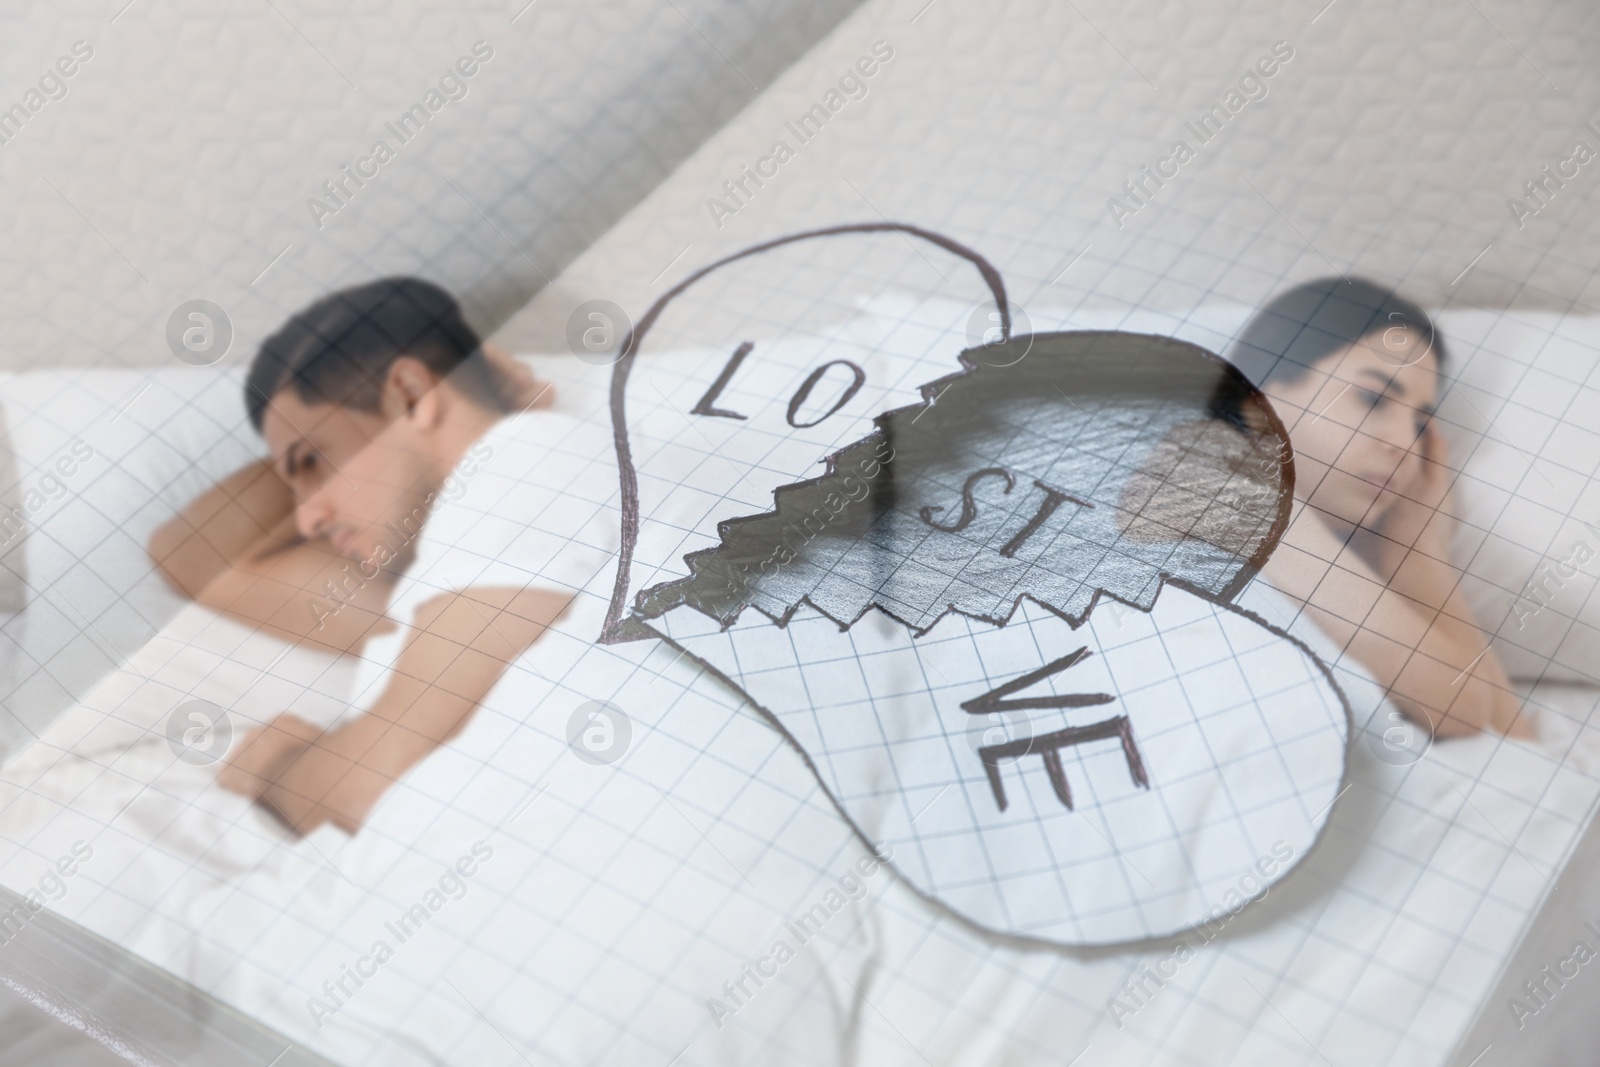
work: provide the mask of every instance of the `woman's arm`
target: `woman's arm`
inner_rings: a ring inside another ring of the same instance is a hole
[[[1418,499],[1385,510],[1376,530],[1358,530],[1347,540],[1334,532],[1337,520],[1297,501],[1289,530],[1267,566],[1267,574],[1280,589],[1301,602],[1318,625],[1375,677],[1402,712],[1444,737],[1491,729],[1513,736],[1532,736],[1532,728],[1486,635],[1480,630],[1459,588],[1460,573],[1449,561],[1448,549],[1451,520],[1441,507],[1447,470],[1432,457],[1442,455],[1442,443],[1431,425],[1424,440],[1424,473]]]

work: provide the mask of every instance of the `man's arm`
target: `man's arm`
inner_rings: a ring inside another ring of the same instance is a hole
[[[297,541],[293,524],[294,501],[288,487],[264,459],[241,468],[190,503],[186,508],[156,530],[149,544],[150,555],[170,585],[191,598],[198,599],[211,582],[247,557],[268,549],[288,547]]]
[[[486,587],[435,597],[424,603],[382,694],[366,713],[346,725],[325,732],[289,713],[250,734],[218,778],[223,787],[259,800],[289,826],[304,835],[327,821],[353,834],[392,783],[462,729],[478,705],[505,672],[565,610],[571,597],[547,590]]]
[[[295,531],[292,494],[264,459],[234,472],[154,532],[149,547],[151,557],[172,587],[199,603],[294,641],[307,641],[341,652],[356,652],[367,639],[393,628],[382,619],[395,578],[385,571],[368,578],[321,539],[305,540]]]

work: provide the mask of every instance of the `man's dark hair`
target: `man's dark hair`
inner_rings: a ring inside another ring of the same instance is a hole
[[[503,410],[507,404],[493,372],[482,356],[480,338],[465,320],[455,299],[441,287],[415,277],[388,277],[335,292],[299,312],[263,342],[251,366],[245,389],[249,419],[259,432],[271,397],[290,387],[305,404],[328,403],[373,413],[379,409],[382,388],[393,362],[402,355],[414,358],[485,406]]]

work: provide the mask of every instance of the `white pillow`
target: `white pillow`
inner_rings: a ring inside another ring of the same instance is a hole
[[[0,579],[11,586],[10,615],[0,627],[0,706],[11,714],[0,717],[0,752],[9,753],[150,638],[183,603],[158,574],[145,549],[154,530],[219,479],[266,451],[245,417],[241,370],[181,367],[152,370],[75,369],[25,372],[0,376],[0,402],[13,469],[0,499]]]
[[[1600,318],[1544,312],[1500,312],[1465,310],[1439,313],[1438,324],[1450,347],[1452,386],[1439,410],[1455,465],[1461,472],[1455,492],[1459,523],[1454,549],[1466,572],[1462,585],[1480,624],[1495,637],[1494,647],[1512,677],[1593,683],[1600,680],[1600,487],[1594,476],[1600,461],[1600,392],[1590,383],[1600,358]]]

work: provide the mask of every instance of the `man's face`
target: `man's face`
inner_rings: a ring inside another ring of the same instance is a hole
[[[356,561],[371,560],[383,545],[394,557],[404,558],[427,513],[424,501],[437,480],[435,459],[416,437],[409,417],[392,418],[381,412],[366,412],[327,403],[306,404],[289,388],[277,393],[265,410],[262,429],[275,469],[292,490],[296,503],[296,524],[305,538],[325,537],[339,554]]]

